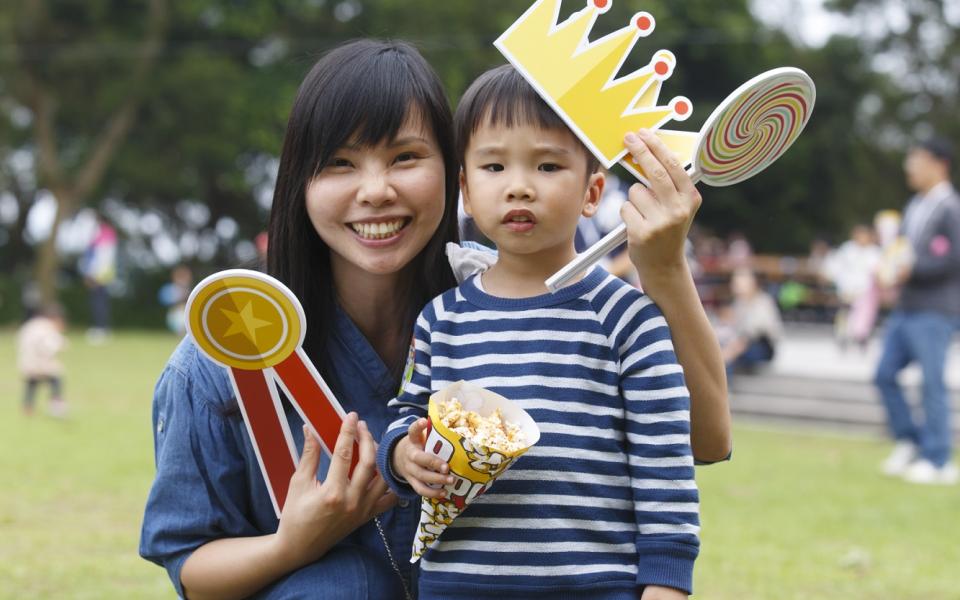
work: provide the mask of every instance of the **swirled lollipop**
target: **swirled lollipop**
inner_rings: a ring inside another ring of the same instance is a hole
[[[701,131],[693,158],[692,170],[688,170],[694,182],[702,182],[715,187],[729,186],[745,180],[762,171],[784,154],[799,136],[809,119],[815,102],[816,92],[812,79],[800,69],[785,67],[768,71],[746,82],[725,99],[710,116]],[[626,226],[622,224],[576,258],[546,281],[547,288],[556,292],[627,239]],[[635,164],[624,161],[623,165],[640,179],[646,180]]]

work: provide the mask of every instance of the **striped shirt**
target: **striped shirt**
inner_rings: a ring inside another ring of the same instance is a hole
[[[640,292],[602,270],[596,268],[581,281],[554,294],[522,299],[497,298],[480,290],[475,277],[433,300],[420,314],[415,329],[413,374],[391,406],[399,414],[382,439],[378,461],[391,487],[402,497],[417,498],[411,488],[393,477],[387,465],[392,449],[415,419],[425,415],[430,394],[460,380],[473,382],[520,404],[540,426],[541,440],[468,506],[421,559],[420,598],[636,598],[638,586],[661,585],[691,591],[693,564],[699,549],[698,497],[689,438],[689,394],[660,308]]]

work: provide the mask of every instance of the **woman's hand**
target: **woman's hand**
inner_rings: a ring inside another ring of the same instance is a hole
[[[406,481],[419,495],[430,498],[445,498],[445,490],[441,487],[435,488],[430,485],[442,486],[448,483],[453,483],[453,478],[449,473],[449,467],[448,463],[435,455],[427,453],[423,449],[426,437],[426,431],[428,422],[427,418],[421,418],[411,424],[408,430],[408,435],[400,440],[393,449],[392,463],[395,473]]]
[[[677,275],[686,276],[687,266],[684,251],[687,235],[694,217],[703,199],[677,157],[650,131],[641,129],[638,134],[628,133],[624,140],[627,149],[648,176],[650,188],[637,183],[629,190],[629,200],[621,209],[621,216],[627,227],[629,256],[638,270],[644,291],[656,300],[659,284]]]
[[[301,566],[314,561],[351,532],[394,504],[396,499],[378,473],[375,465],[376,445],[364,421],[358,421],[357,413],[350,413],[344,420],[335,447],[326,479],[322,483],[316,477],[321,451],[317,438],[304,425],[304,447],[299,464],[291,479],[276,538],[279,553],[293,564]],[[348,474],[353,456],[355,441],[359,447],[359,460],[351,478]]]

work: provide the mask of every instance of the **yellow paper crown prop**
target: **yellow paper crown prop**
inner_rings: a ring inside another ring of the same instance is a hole
[[[589,34],[598,16],[609,10],[613,0],[588,0],[585,8],[575,13],[562,23],[558,23],[561,0],[537,0],[519,19],[496,40],[495,45],[608,169],[627,154],[622,140],[625,132],[641,129],[659,129],[671,120],[683,121],[692,114],[692,103],[682,95],[663,105],[658,102],[663,82],[671,76],[677,61],[669,50],[657,50],[647,66],[621,77],[616,76],[638,39],[651,35],[655,28],[654,17],[645,11],[637,13],[628,25],[593,42],[589,41]],[[659,136],[678,155],[691,158],[697,139],[696,133],[661,131]]]

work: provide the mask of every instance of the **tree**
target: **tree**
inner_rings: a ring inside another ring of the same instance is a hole
[[[7,90],[18,104],[32,112],[32,144],[36,157],[39,184],[49,189],[58,202],[50,235],[43,241],[36,258],[36,278],[44,301],[56,296],[55,277],[59,261],[55,244],[59,225],[82,205],[100,184],[108,167],[130,130],[143,97],[143,86],[161,49],[167,10],[166,0],[148,0],[146,11],[117,2],[64,2],[48,4],[42,0],[27,0],[14,6],[12,33],[15,70],[6,75]],[[130,57],[111,57],[90,69],[82,68],[75,59],[73,46],[63,44],[81,32],[95,32],[94,41],[128,44],[139,38]],[[123,76],[117,77],[117,68],[122,69]]]

